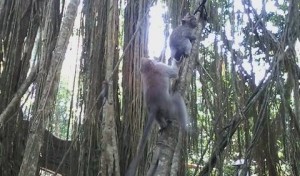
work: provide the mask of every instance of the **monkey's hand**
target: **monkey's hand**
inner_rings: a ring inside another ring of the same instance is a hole
[[[169,65],[172,65],[170,66],[174,68],[172,69],[175,69],[177,73],[179,72],[179,68],[181,63],[183,59],[184,58],[180,58],[180,60],[172,59],[174,58],[169,58],[168,63],[169,61]],[[176,77],[172,77],[172,78],[176,78],[174,79],[178,78],[178,73]]]
[[[184,58],[186,58],[190,56],[188,55],[184,55],[186,54],[182,55],[178,61],[176,59],[176,66],[179,67],[179,63],[180,65]]]

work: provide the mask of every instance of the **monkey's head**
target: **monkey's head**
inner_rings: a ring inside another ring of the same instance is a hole
[[[141,58],[141,62],[140,71],[143,72],[147,72],[152,70],[154,65],[154,63],[155,61],[145,57],[143,57]]]
[[[196,28],[197,26],[197,20],[195,16],[189,13],[187,13],[182,20],[182,25],[187,25],[193,28]]]

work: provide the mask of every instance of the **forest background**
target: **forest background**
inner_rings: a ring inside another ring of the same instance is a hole
[[[181,23],[181,18],[188,12],[192,12],[201,7],[197,14],[198,24],[196,31],[197,39],[193,45],[191,57],[185,59],[180,66],[180,76],[172,83],[172,89],[179,91],[184,97],[190,118],[189,133],[182,132],[175,125],[161,135],[156,124],[141,160],[137,175],[145,175],[149,169],[159,161],[157,168],[159,175],[300,175],[300,118],[299,85],[300,71],[299,66],[300,46],[299,42],[300,32],[300,0],[263,0],[259,1],[243,0],[208,0],[203,2],[196,0],[55,0],[1,0],[0,5],[0,175],[6,176],[49,175],[123,175],[134,155],[147,117],[144,107],[139,69],[141,56],[157,56],[161,61],[166,62],[169,56],[168,38],[172,30]],[[103,80],[109,80],[108,96],[106,101],[100,95]]]

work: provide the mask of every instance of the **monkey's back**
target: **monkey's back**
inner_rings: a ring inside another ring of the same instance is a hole
[[[179,26],[176,28],[175,28],[170,37],[169,46],[170,44],[171,53],[171,57],[176,59],[178,61],[180,60],[181,56],[187,56],[190,54],[192,46],[191,39],[193,39],[193,28],[191,27],[187,24]]]
[[[146,96],[147,99],[147,97],[151,98],[156,97],[161,97],[167,95],[165,94],[169,94],[169,81],[167,77],[165,77],[165,78],[160,75],[155,75],[155,74],[150,77],[148,77],[145,79],[144,80],[144,92]]]
[[[183,25],[176,27],[171,34],[170,37],[169,43],[170,47],[176,48],[181,47],[183,42],[189,41],[189,40],[186,35],[188,32],[192,30],[192,29],[187,26]]]
[[[146,103],[147,106],[151,104],[153,106],[158,107],[162,107],[169,102],[169,96],[170,98],[169,91],[169,78],[165,76],[162,74],[153,72],[150,76],[147,76],[147,72],[146,75],[142,73],[143,77],[142,78],[143,80],[144,96]]]

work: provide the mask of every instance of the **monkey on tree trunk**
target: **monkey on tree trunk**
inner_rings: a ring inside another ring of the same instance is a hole
[[[197,26],[197,20],[195,16],[189,13],[185,15],[185,16],[182,20],[182,25],[179,26],[174,29],[170,36],[169,45],[170,45],[171,53],[171,58],[169,59],[174,58],[177,62],[181,63],[182,56],[187,57],[190,55],[192,47],[192,43],[196,40],[196,37],[194,33],[194,30]]]
[[[140,70],[142,78],[143,84],[143,91],[146,105],[147,109],[148,119],[142,136],[139,143],[138,148],[136,155],[130,164],[125,176],[134,176],[136,172],[139,161],[140,160],[144,150],[146,142],[151,130],[151,127],[155,119],[161,127],[160,131],[167,127],[171,123],[172,119],[177,118],[182,128],[187,129],[187,112],[185,104],[182,97],[179,93],[170,94],[169,90],[170,84],[170,78],[174,78],[178,77],[178,70],[177,66],[170,66],[163,63],[159,62],[146,58],[141,58],[141,66]]]

